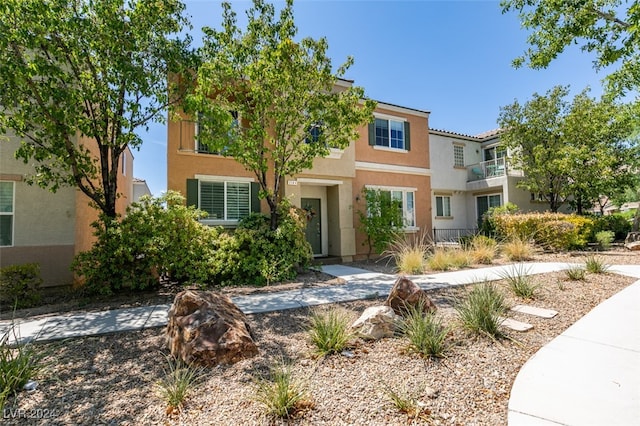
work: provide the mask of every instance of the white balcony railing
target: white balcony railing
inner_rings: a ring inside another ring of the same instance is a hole
[[[475,181],[495,177],[503,176],[507,174],[506,159],[505,157],[495,159],[486,161],[471,165],[467,167],[468,175],[468,181]]]

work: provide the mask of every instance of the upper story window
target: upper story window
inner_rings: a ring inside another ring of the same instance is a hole
[[[506,149],[502,147],[496,146],[492,146],[494,147],[486,148],[483,151],[483,160],[485,161],[489,161],[497,159],[506,157]]]
[[[410,148],[410,141],[409,122],[399,119],[376,117],[373,123],[369,123],[369,145],[377,147],[408,151]]]
[[[457,167],[463,167],[465,166],[464,153],[464,146],[459,145],[455,145],[453,146],[454,152],[454,166]]]
[[[126,150],[122,152],[121,157],[122,174],[123,176],[127,176],[127,152]]]
[[[195,124],[196,152],[201,153],[223,155],[227,150],[226,146],[220,151],[215,151],[210,148],[205,144],[201,142],[198,137],[206,128],[208,124],[206,116],[202,113],[198,113],[197,116],[198,118]],[[231,127],[228,132],[228,137],[230,143],[231,141],[235,130],[239,125],[239,115],[237,111],[229,111],[232,118]]]
[[[14,182],[0,181],[0,246],[13,246],[14,213]]]
[[[319,123],[320,124],[315,124],[311,126],[308,130],[308,135],[306,139],[305,140],[306,143],[317,143],[320,139],[322,132],[321,124]]]

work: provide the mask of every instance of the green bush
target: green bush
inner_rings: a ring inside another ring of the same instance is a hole
[[[255,400],[262,405],[267,415],[277,418],[288,418],[298,411],[302,410],[306,407],[312,406],[307,390],[301,382],[293,377],[291,364],[281,361],[270,369],[270,378],[259,377],[256,382]]]
[[[487,210],[484,214],[482,218],[482,222],[480,226],[480,231],[483,235],[492,237],[496,235],[498,231],[496,225],[495,217],[505,215],[512,215],[518,213],[518,208],[516,204],[508,202],[502,206],[492,207]]]
[[[243,219],[232,233],[219,235],[214,244],[211,267],[211,272],[216,283],[221,285],[240,284],[265,285],[275,281],[281,281],[295,278],[299,269],[308,266],[312,257],[311,248],[305,237],[306,220],[304,214],[298,209],[285,202],[279,208],[279,222],[277,230],[271,230],[269,217],[265,215],[254,213]]]
[[[366,240],[363,244],[367,244],[369,248],[368,257],[374,251],[379,254],[384,252],[397,237],[398,234],[403,227],[403,221],[400,206],[400,201],[392,199],[389,192],[364,188],[362,193],[366,204],[364,210],[357,211],[360,223],[359,230],[366,235]]]
[[[594,236],[601,231],[610,231],[614,233],[615,240],[622,240],[626,237],[627,233],[631,231],[632,227],[632,222],[626,213],[616,213],[611,215],[601,216],[594,218],[594,229],[593,227]]]
[[[548,213],[534,213],[503,215],[497,215],[493,216],[495,231],[498,237],[509,240],[515,237],[526,240],[532,238],[536,243],[548,250],[565,250],[579,248],[583,248],[591,238],[594,224],[593,220],[588,217],[546,212]]]
[[[440,319],[436,318],[435,314],[430,313],[424,314],[423,306],[421,304],[417,307],[410,307],[400,325],[400,328],[403,334],[409,341],[409,350],[426,357],[443,357],[447,349],[446,340],[449,330]]]
[[[8,344],[9,339],[13,336],[14,340],[20,340],[13,323],[0,337],[0,412],[4,409],[5,403],[8,397],[20,391],[28,381],[38,375],[44,367],[43,360],[45,354],[41,351],[36,350],[31,343],[21,343],[13,347]]]
[[[39,304],[41,300],[41,296],[39,288],[42,283],[42,279],[40,276],[40,266],[36,263],[27,263],[29,264],[13,265],[7,266],[0,269],[0,301],[4,304],[9,304],[14,308],[20,309],[35,306]]]
[[[309,328],[309,337],[312,344],[313,344],[318,355],[324,356],[340,352],[347,347],[352,337],[353,337],[349,329],[350,319],[347,313],[343,310],[337,308],[333,308],[325,312],[316,311],[311,314]]]
[[[465,329],[473,333],[486,335],[492,338],[500,337],[502,334],[499,328],[500,324],[500,317],[506,312],[507,308],[504,298],[496,286],[488,282],[474,286],[465,299],[456,303],[455,308],[462,325]]]
[[[600,231],[595,234],[595,239],[601,249],[606,250],[610,248],[612,243],[615,238],[615,233],[612,231]]]
[[[84,289],[90,294],[109,294],[123,290],[142,290],[155,287],[159,284],[159,277],[163,276],[181,283],[198,283],[202,285],[209,283],[214,244],[220,232],[217,228],[211,228],[199,223],[198,219],[204,217],[205,213],[184,205],[184,198],[178,193],[171,191],[159,198],[144,197],[139,203],[134,203],[128,208],[126,217],[120,221],[103,217],[93,224],[97,240],[91,250],[81,253],[75,258],[72,266],[74,271],[84,283]]]

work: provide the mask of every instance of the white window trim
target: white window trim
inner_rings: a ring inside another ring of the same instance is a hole
[[[15,202],[16,186],[14,181],[10,181],[2,180],[1,182],[6,182],[12,184],[12,212],[4,212],[0,211],[0,216],[12,216],[11,233],[11,244],[7,245],[0,245],[0,247],[11,247],[15,246],[15,210],[16,210],[15,206]]]
[[[419,227],[415,225],[417,221],[416,214],[416,196],[417,188],[413,187],[381,186],[383,185],[365,185],[366,190],[367,189],[385,191],[395,191],[402,192],[403,201],[403,221],[406,216],[406,210],[407,202],[406,193],[410,192],[413,193],[413,211],[412,213],[414,226],[404,226],[403,229],[404,232],[415,232],[419,231]]]
[[[193,177],[198,180],[198,208],[201,209],[201,182],[216,182],[225,184],[225,196],[224,215],[227,216],[226,183],[246,183],[250,185],[256,179],[245,177],[215,176],[209,175],[201,175],[197,174]],[[234,226],[238,224],[239,220],[237,219],[213,219],[205,218],[200,220],[201,223],[209,225]],[[249,186],[249,214],[251,214],[251,186]]]
[[[438,194],[434,196],[436,200],[435,204],[436,206],[436,211],[435,218],[438,219],[451,219],[453,216],[451,210],[451,201],[452,197],[451,195],[443,194]],[[445,211],[444,204],[444,199],[443,202],[443,214],[442,216],[438,215],[437,210],[437,198],[448,198],[449,200],[449,215],[444,215]]]
[[[404,127],[404,123],[409,121],[404,117],[400,117],[386,114],[378,113],[374,113],[374,118],[377,119],[392,121],[402,122]],[[408,153],[409,151],[404,148],[394,148],[390,146],[373,145],[373,148],[379,150],[395,152],[400,153]],[[406,136],[403,129],[403,146],[406,146]],[[375,120],[374,122],[374,132],[375,130]],[[391,127],[389,123],[389,132]],[[389,133],[389,142],[391,141]]]

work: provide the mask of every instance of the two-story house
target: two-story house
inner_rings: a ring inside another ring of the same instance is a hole
[[[7,139],[0,141],[0,267],[16,264],[39,263],[44,286],[72,285],[73,275],[70,269],[73,258],[77,253],[90,249],[95,240],[91,223],[97,219],[97,211],[90,206],[88,197],[73,187],[63,187],[54,193],[34,185],[28,185],[25,181],[25,176],[33,173],[33,166],[15,159],[14,154],[20,143],[19,138],[9,135]],[[124,214],[126,207],[132,200],[133,188],[133,156],[128,148],[121,157],[118,180],[118,187],[121,195],[117,203],[118,214]],[[138,184],[140,193],[148,192],[145,181]]]
[[[517,183],[524,178],[522,171],[509,166],[507,150],[500,146],[500,130],[495,130],[472,136],[441,130],[429,129],[429,139],[432,168],[431,188],[433,209],[432,216],[435,241],[454,241],[460,236],[475,232],[484,214],[489,208],[503,205],[509,202],[515,204],[523,211],[544,211],[548,209],[548,204],[529,192],[517,187]]]
[[[366,211],[362,193],[365,188],[389,191],[390,195],[401,202],[406,232],[431,229],[431,209],[428,128],[428,112],[379,102],[374,114],[375,121],[359,129],[359,137],[342,150],[333,149],[328,157],[315,159],[312,168],[294,176],[288,176],[282,189],[282,196],[287,198],[295,205],[313,213],[307,229],[307,238],[316,257],[331,256],[346,261],[365,256],[369,248],[364,246],[366,238],[360,231],[358,211]],[[233,159],[211,153],[197,142],[198,123],[183,115],[181,120],[170,120],[168,124],[167,187],[185,194],[188,203],[208,212],[210,216],[202,222],[212,225],[233,226],[252,211],[267,211],[265,203],[258,199],[258,185],[254,176]],[[353,81],[338,79],[337,86],[349,87]]]

